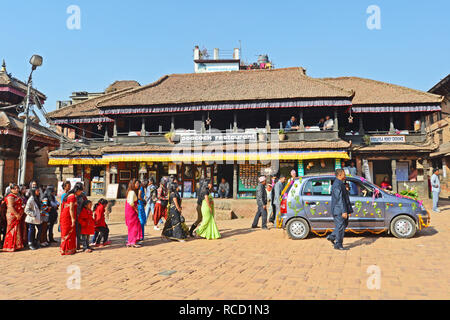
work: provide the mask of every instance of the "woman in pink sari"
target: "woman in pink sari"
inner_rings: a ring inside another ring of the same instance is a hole
[[[137,189],[139,191],[140,183],[137,179],[132,179],[129,183],[125,205],[125,220],[128,230],[128,236],[127,247],[132,247],[137,248],[141,247],[139,240],[143,238],[141,224],[138,216],[137,199]]]

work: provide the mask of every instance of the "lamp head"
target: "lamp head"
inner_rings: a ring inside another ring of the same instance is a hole
[[[33,70],[34,70],[38,67],[42,65],[43,61],[43,58],[41,56],[37,55],[33,55],[30,59],[30,61],[29,61],[32,66]]]

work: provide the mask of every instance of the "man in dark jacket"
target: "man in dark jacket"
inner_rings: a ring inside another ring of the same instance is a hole
[[[345,230],[348,225],[349,216],[353,211],[349,197],[349,194],[344,182],[345,180],[345,173],[343,169],[337,169],[335,174],[336,178],[333,183],[331,191],[331,208],[334,221],[335,225],[335,230],[326,238],[334,244],[334,248],[338,250],[346,250],[343,246],[343,241]]]
[[[281,194],[285,186],[286,177],[281,175],[279,179],[276,183],[273,190],[273,202],[275,209],[273,212],[272,216],[270,218],[270,222],[274,223],[275,226],[276,224],[276,217],[277,215],[280,211],[281,202],[280,200]]]
[[[259,184],[256,191],[256,198],[258,209],[258,210],[255,216],[252,226],[252,228],[257,228],[257,225],[260,217],[261,217],[262,223],[262,229],[267,230],[267,195],[265,187],[266,183],[266,177],[262,175],[259,179]]]

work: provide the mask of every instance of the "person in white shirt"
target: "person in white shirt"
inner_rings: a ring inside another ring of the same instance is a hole
[[[323,128],[325,130],[333,130],[334,126],[334,122],[333,119],[329,118],[331,117],[327,115],[325,119],[325,122]]]
[[[438,204],[440,189],[439,170],[440,169],[436,168],[433,170],[433,174],[431,178],[432,195],[432,199],[433,203],[432,211],[436,212],[440,212],[440,210],[438,208]]]

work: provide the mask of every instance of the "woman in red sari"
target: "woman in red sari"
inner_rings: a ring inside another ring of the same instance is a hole
[[[153,215],[154,229],[156,230],[160,230],[158,226],[160,220],[163,218],[167,220],[168,205],[168,201],[169,197],[168,198],[167,184],[168,180],[164,177],[163,177],[160,182],[160,186],[157,190],[157,200],[155,206]]]
[[[75,184],[74,188],[67,193],[64,197],[62,201],[62,209],[60,218],[61,236],[61,244],[60,249],[61,255],[71,255],[76,253],[77,244],[76,231],[75,224],[77,216],[77,197],[82,193],[83,189],[83,184],[79,182]]]
[[[3,247],[3,251],[12,252],[23,248],[23,227],[21,221],[24,214],[24,208],[22,199],[19,196],[19,187],[15,183],[11,188],[11,193],[5,198],[7,203],[7,211],[6,215],[7,221],[7,226],[5,238]]]

